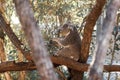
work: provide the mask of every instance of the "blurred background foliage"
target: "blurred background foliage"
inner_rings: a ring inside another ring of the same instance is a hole
[[[50,44],[50,40],[53,38],[58,37],[57,31],[59,27],[63,24],[68,21],[70,21],[77,25],[79,30],[84,19],[90,11],[95,3],[95,0],[30,0],[31,2],[31,8],[32,8],[34,12],[34,16],[38,24],[45,41],[46,45],[47,48],[50,54],[56,53],[55,52],[57,48]],[[6,19],[10,25],[14,32],[17,36],[24,44],[24,46],[26,50],[30,50],[29,45],[28,47],[27,41],[25,38],[24,33],[21,28],[21,26],[18,17],[16,13],[14,3],[13,5],[13,0],[5,0],[5,10],[4,12]],[[4,47],[7,58],[6,60],[13,61],[21,62],[22,61],[26,61],[22,55],[20,55],[20,53],[11,42],[7,36],[6,34],[5,36],[4,43]],[[36,70],[32,71],[26,71],[22,72],[22,73],[22,75],[20,75],[21,73],[19,72],[15,72],[17,71],[10,72],[12,77],[12,80],[39,80],[39,78]],[[96,27],[95,30],[93,32],[93,38],[91,42],[90,50],[90,54],[94,54],[94,50],[96,43]],[[113,64],[110,62],[114,62],[112,59],[113,56],[110,50],[113,49],[113,45],[108,51],[108,55],[109,55],[110,52],[110,57],[108,56],[108,58],[106,60],[106,64]],[[120,38],[118,35],[115,41],[114,38],[111,44],[114,45],[113,41],[114,42],[117,43],[115,47],[117,54],[120,48],[118,44],[120,44],[119,39]],[[1,75],[0,78],[2,80],[9,80],[5,78],[4,74],[0,74]],[[65,73],[68,77],[69,73],[62,69],[64,73]],[[20,76],[24,75],[23,74],[24,73],[25,76],[21,79],[19,79],[19,75]],[[88,61],[89,64],[91,61],[91,55]],[[81,37],[82,37],[82,32],[79,32]],[[108,75],[109,73],[106,74],[105,78],[109,76]],[[113,80],[113,79],[111,76],[111,80]],[[114,80],[117,80],[116,77]],[[115,37],[113,34],[113,38]],[[99,19],[98,22],[100,21]],[[114,75],[116,76],[115,73]],[[119,75],[118,73],[117,76]],[[104,16],[103,14],[102,16]],[[117,59],[116,61],[118,61]],[[86,76],[85,79],[86,80]],[[104,15],[104,12],[103,13]],[[115,61],[115,58],[114,59]]]
[[[37,22],[40,27],[41,32],[45,40],[46,46],[48,49],[49,53],[53,54],[56,50],[56,48],[52,45],[51,45],[49,41],[53,38],[58,36],[57,31],[59,27],[67,21],[71,21],[75,24],[79,26],[78,28],[80,28],[80,26],[83,20],[88,13],[89,13],[95,2],[95,0],[30,0],[32,5],[31,8],[33,8],[34,14],[34,16]],[[30,49],[25,38],[24,33],[21,29],[21,26],[16,13],[14,3],[13,5],[13,0],[5,0],[5,11],[4,13],[7,20],[14,32],[20,40],[24,43],[24,47],[29,50]],[[19,52],[11,42],[7,36],[6,34],[5,38],[4,43],[5,52],[7,57],[7,60],[12,61],[16,61],[20,62],[21,60],[22,59],[22,61],[27,61],[24,58],[19,55]],[[39,79],[37,77],[36,71],[26,71],[25,74],[24,80],[35,80]],[[18,77],[21,74],[18,72],[11,72],[12,79],[15,80],[19,80]],[[1,79],[4,80],[5,80],[4,76],[1,76]],[[19,59],[20,57],[21,59]]]
[[[58,36],[57,31],[59,27],[67,21],[70,21],[79,26],[78,28],[80,28],[81,22],[82,24],[83,19],[89,12],[93,6],[95,2],[95,0],[30,0],[31,2],[31,8],[32,8],[34,12],[34,16],[37,22],[40,27],[40,29],[45,41],[47,49],[48,49],[49,53],[53,54],[56,50],[56,49],[57,48],[50,44],[50,40],[53,38]],[[12,0],[5,0],[5,8],[4,15],[8,23],[10,23],[10,25],[14,32],[20,40],[24,43],[24,47],[29,50],[30,49],[27,43],[25,38],[24,33],[21,29],[21,27],[20,23],[18,19],[18,17],[15,10],[15,7]],[[6,35],[4,40],[4,44],[5,52],[7,56],[7,60],[12,61],[18,61],[16,62],[27,61],[23,58],[24,57],[18,54],[20,54],[19,50],[17,50],[13,44],[12,44],[7,35]],[[38,80],[38,77],[36,71],[27,71],[23,73],[25,74],[25,77],[21,80]],[[18,79],[21,75],[20,74],[20,72],[12,71],[14,72],[10,72],[12,77],[12,80],[20,80]],[[6,77],[2,76],[4,74],[1,74],[1,79],[4,80],[6,79],[4,78]],[[67,74],[69,74],[65,72],[65,71],[63,72]]]

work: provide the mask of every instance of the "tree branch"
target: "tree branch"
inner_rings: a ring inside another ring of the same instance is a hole
[[[36,67],[33,62],[17,62],[17,63],[14,61],[8,61],[6,62],[0,63],[0,73],[10,71],[16,71],[31,70],[35,70],[36,68]],[[51,56],[51,60],[52,60],[54,64],[65,65],[68,67],[78,71],[87,71],[89,66],[89,64],[82,64],[77,62],[73,60],[62,57],[57,57]],[[107,72],[116,71],[120,71],[120,66],[118,65],[105,65],[104,67],[104,71]]]
[[[9,24],[7,24],[7,23],[3,16],[0,14],[0,26],[2,29],[7,35],[13,44],[17,49],[21,51],[21,52],[27,60],[31,60],[33,58],[29,57],[30,54],[22,48],[23,44],[17,37],[11,28]]]
[[[81,56],[80,54],[81,57],[80,62],[84,62],[84,64],[87,60],[89,52],[90,42],[91,42],[93,29],[95,25],[97,20],[99,17],[106,2],[106,0],[96,0],[96,3],[92,10],[88,15],[85,22],[86,22],[84,27],[85,29],[84,28],[84,33],[82,42],[81,51]]]
[[[20,62],[16,63],[15,61],[9,61],[5,62],[2,62],[0,65],[0,73],[10,71],[17,71],[30,70],[35,70],[36,69],[36,65],[35,67],[34,63],[30,62]]]

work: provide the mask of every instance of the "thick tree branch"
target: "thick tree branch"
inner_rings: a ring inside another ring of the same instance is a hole
[[[27,56],[30,54],[27,52],[22,48],[23,44],[22,42],[21,44],[21,42],[17,37],[11,28],[9,24],[7,24],[7,23],[3,16],[0,14],[0,27],[7,35],[15,47],[19,50],[20,50],[27,60],[31,60],[31,57]]]
[[[84,27],[85,29],[84,28],[84,33],[82,42],[81,53],[81,57],[80,62],[86,62],[88,57],[90,44],[92,36],[93,29],[95,25],[97,20],[101,13],[104,6],[106,2],[106,0],[96,0],[96,3],[92,10],[87,17],[85,22],[86,22]]]
[[[106,0],[96,0],[96,3],[91,11],[86,18],[84,22],[85,23],[84,28],[84,33],[82,42],[81,47],[80,57],[79,62],[82,63],[86,63],[87,60],[89,55],[89,49],[92,37],[93,28],[94,28],[96,22],[102,11],[103,7],[105,4]],[[80,72],[80,75],[78,75],[78,72],[76,75],[80,76],[81,80],[83,77],[84,72]]]
[[[38,32],[40,32],[39,27],[36,22],[34,18],[34,15],[32,10],[31,7],[29,0],[14,0],[15,5],[16,9],[18,15],[22,26],[26,36],[28,40],[28,42],[30,46],[32,53],[31,53],[33,60],[35,63],[38,71],[40,75],[42,80],[58,80],[55,74],[52,63],[48,55],[48,53],[45,46],[44,42],[40,33]],[[33,53],[35,54],[32,54]]]
[[[34,63],[30,62],[17,62],[17,63],[13,61],[10,61],[6,62],[0,63],[0,73],[8,71],[16,71],[31,70],[35,70],[36,69],[36,65],[35,67]],[[58,64],[63,65],[69,66],[68,67],[78,71],[87,71],[89,66],[88,64],[82,64],[77,62],[73,60],[62,57],[57,57],[51,56],[51,58],[54,64]],[[105,73],[106,72],[119,71],[120,71],[120,66],[118,65],[105,65],[104,68]]]
[[[30,62],[20,62],[16,63],[13,61],[10,61],[6,62],[0,63],[0,73],[8,71],[17,71],[30,70],[35,70],[36,69],[36,65],[35,67],[34,63]]]

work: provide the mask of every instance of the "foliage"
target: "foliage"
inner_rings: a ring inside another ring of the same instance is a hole
[[[50,54],[51,54],[55,53],[58,48],[57,48],[50,44],[50,40],[53,38],[58,36],[57,31],[60,26],[61,25],[65,22],[69,20],[73,22],[73,23],[78,25],[79,27],[77,28],[80,28],[80,26],[83,20],[90,11],[92,8],[95,2],[95,0],[31,0],[31,4],[34,11],[34,15],[37,21],[38,25],[39,25],[43,36],[45,40],[46,46],[47,47]],[[7,20],[10,24],[13,30],[20,40],[24,43],[24,47],[28,50],[30,50],[30,49],[25,38],[23,31],[21,30],[21,26],[18,20],[17,21],[17,16],[15,10],[14,4],[13,4],[12,0],[6,0],[6,4],[5,13]],[[18,55],[17,50],[10,41],[8,37],[6,35],[5,40],[5,50],[7,55],[8,60],[13,60],[18,61]],[[94,51],[96,37],[94,36],[94,32],[93,34],[93,41],[92,39],[90,51],[92,54]],[[36,73],[35,75],[36,71],[34,71],[27,75],[31,77],[27,77],[27,80],[31,80],[28,78],[32,78],[30,79],[33,80],[34,77],[35,79],[37,75]],[[115,46],[116,53],[118,49],[119,50],[119,40],[120,36],[118,36],[116,43],[118,43]],[[17,76],[16,74],[12,73],[13,74]]]

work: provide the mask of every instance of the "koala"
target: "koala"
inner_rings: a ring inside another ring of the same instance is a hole
[[[61,47],[62,47],[59,51],[58,50],[56,54],[55,52],[55,56],[62,56],[72,59],[76,61],[78,61],[80,55],[81,45],[81,40],[78,32],[75,25],[68,23],[64,24],[59,30],[59,33],[60,37],[59,38],[55,38],[51,40],[55,42]]]

